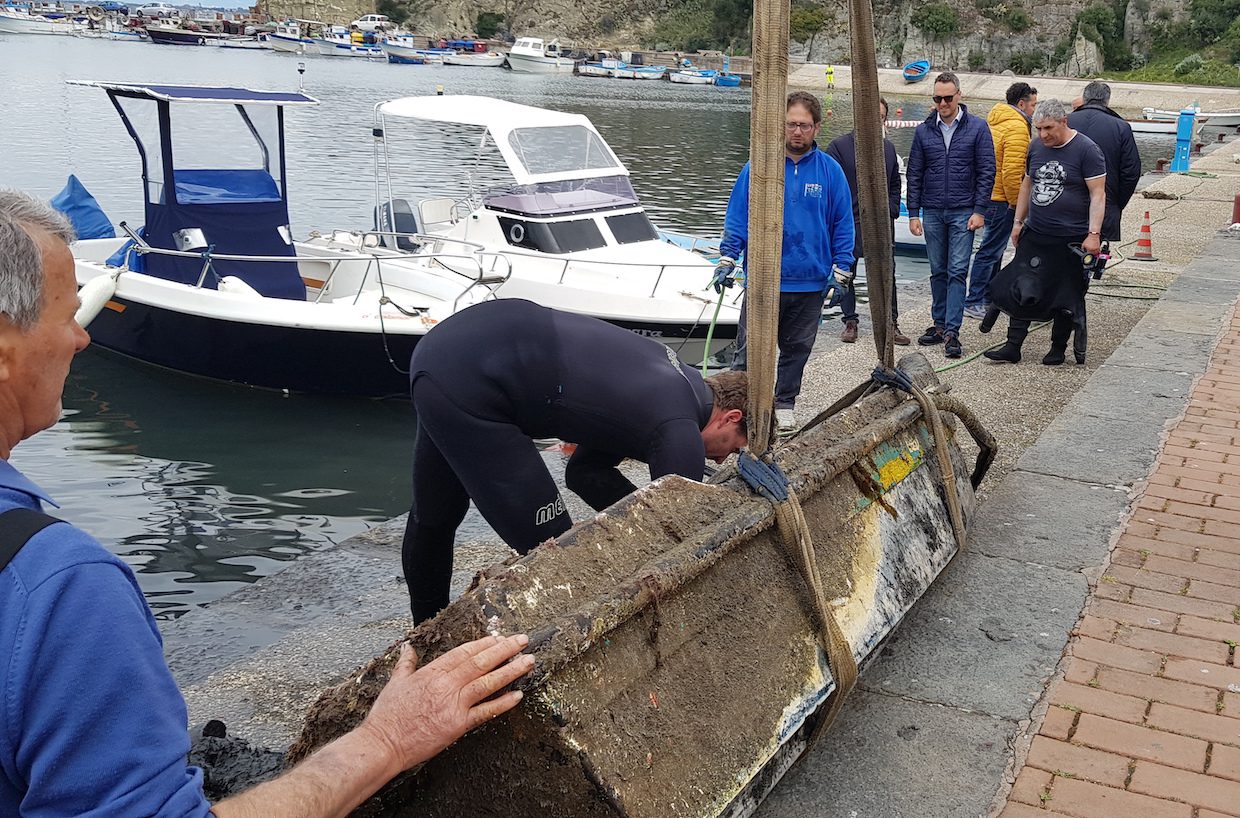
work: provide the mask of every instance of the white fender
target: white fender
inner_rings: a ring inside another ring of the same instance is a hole
[[[80,301],[80,305],[75,314],[75,319],[79,325],[85,328],[96,318],[106,304],[116,292],[118,273],[97,276],[89,281],[79,289],[78,293]]]
[[[219,281],[216,288],[221,292],[237,295],[249,298],[262,299],[264,296],[240,278],[235,276],[224,276]]]

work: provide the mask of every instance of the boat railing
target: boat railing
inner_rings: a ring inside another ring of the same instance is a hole
[[[638,269],[656,269],[657,273],[648,297],[655,298],[663,278],[669,270],[683,269],[702,273],[703,282],[707,282],[712,268],[704,263],[644,263],[640,262],[574,259],[560,259],[560,271],[557,284],[564,284],[569,273],[576,267],[594,268],[607,267],[633,270]],[[545,264],[550,263],[551,259],[546,254],[508,250],[498,251],[498,255],[535,259]]]
[[[469,281],[457,295],[453,303],[454,312],[464,296],[476,287],[485,287],[492,292],[510,278],[512,271],[511,262],[500,254],[486,251],[482,246],[471,242],[456,242],[469,245],[469,253],[435,253],[419,254],[415,257],[404,253],[392,256],[368,250],[364,243],[367,237],[374,233],[361,234],[363,244],[354,251],[366,259],[366,268],[361,277],[354,295],[353,304],[358,302],[365,290],[373,269],[381,290],[385,287],[382,272],[383,260],[407,262],[413,257],[429,270],[428,261],[438,261],[443,269]],[[180,258],[199,259],[204,263],[194,286],[202,288],[216,261],[232,261],[244,263],[304,263],[308,261],[327,262],[330,268],[328,275],[319,287],[313,303],[319,303],[329,290],[339,268],[345,262],[360,260],[344,256],[334,258],[297,255],[289,256],[268,256],[216,253],[209,249],[184,251],[152,247],[148,245],[134,245],[133,250],[141,255],[154,254]],[[472,275],[453,265],[443,264],[443,260],[465,261],[477,272]],[[408,233],[409,236],[430,240],[436,237]]]

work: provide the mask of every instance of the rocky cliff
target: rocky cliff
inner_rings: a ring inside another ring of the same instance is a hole
[[[1139,53],[1148,49],[1151,33],[1160,25],[1184,17],[1188,3],[1177,0],[917,0],[874,0],[879,65],[894,67],[919,58],[929,58],[936,68],[999,72],[1010,68],[1019,73],[1090,75],[1104,68],[1099,28],[1077,25],[1081,13],[1088,11],[1114,21],[1114,28],[1104,34],[1114,40],[1118,31],[1126,48]],[[393,0],[407,7],[420,32],[436,35],[471,33],[481,12],[500,14],[515,35],[528,34],[556,37],[584,48],[681,48],[682,44],[660,40],[668,32],[667,20],[711,20],[716,4],[735,0]],[[820,63],[849,63],[847,7],[839,0],[795,0],[794,7],[816,8],[822,28],[792,45],[793,57]]]

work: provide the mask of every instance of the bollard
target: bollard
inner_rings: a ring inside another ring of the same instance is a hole
[[[1240,194],[1236,194],[1234,198],[1232,218],[1232,224],[1240,223]]]
[[[1193,146],[1193,155],[1197,156],[1201,156],[1204,147],[1204,143],[1200,142],[1196,142]]]
[[[1154,173],[1167,173],[1167,167],[1171,160],[1166,158],[1157,158]]]
[[[1171,163],[1170,172],[1175,173],[1187,173],[1190,168],[1189,160],[1191,144],[1194,137],[1196,112],[1192,109],[1186,108],[1180,111],[1177,126],[1177,138],[1174,158]]]
[[[1225,139],[1225,135],[1222,131],[1217,134],[1217,142],[1221,144]]]

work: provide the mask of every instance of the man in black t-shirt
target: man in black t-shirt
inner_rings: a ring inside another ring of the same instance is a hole
[[[413,500],[401,552],[415,623],[431,617],[448,604],[455,535],[471,500],[505,543],[521,554],[567,531],[573,523],[532,439],[557,437],[578,444],[566,467],[565,485],[601,512],[636,488],[615,468],[626,456],[647,463],[651,479],[671,474],[701,481],[707,458],[720,462],[746,444],[747,374],[725,371],[705,379],[694,369],[681,363],[668,346],[594,318],[557,311],[518,299],[504,299],[471,306],[438,324],[416,347],[410,364],[412,398],[418,421],[413,470]]]
[[[1076,327],[1075,360],[1085,363],[1085,293],[1088,277],[1071,245],[1077,244],[1086,255],[1099,252],[1105,207],[1106,162],[1101,151],[1093,141],[1068,126],[1066,105],[1052,98],[1037,104],[1033,120],[1039,139],[1030,143],[1011,239],[1017,250],[1015,259],[991,282],[991,300],[1011,316],[1006,343],[1001,349],[985,351],[985,356],[994,361],[1018,362],[1030,321],[1052,318],[1051,349],[1043,359],[1045,365],[1063,364],[1068,338]]]

